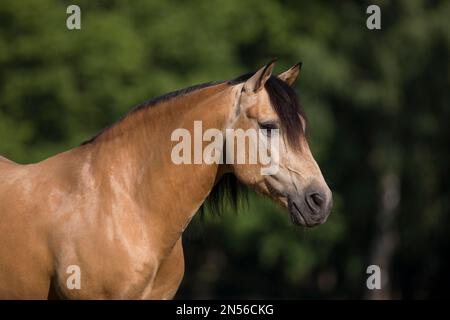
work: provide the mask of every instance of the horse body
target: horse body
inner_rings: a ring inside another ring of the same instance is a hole
[[[289,209],[294,223],[310,226],[325,222],[331,207],[331,195],[303,137],[300,161],[295,160],[292,152],[287,152],[288,160],[277,175],[268,178],[260,175],[258,166],[237,166],[212,163],[176,165],[171,158],[171,135],[174,130],[184,127],[192,133],[195,121],[201,120],[204,130],[211,128],[223,130],[231,126],[249,127],[270,117],[277,120],[269,100],[269,95],[262,88],[273,67],[266,66],[245,82],[235,85],[221,83],[198,89],[175,99],[162,100],[157,106],[142,108],[131,113],[116,125],[105,131],[93,141],[35,164],[20,165],[0,156],[0,298],[33,299],[56,298],[82,299],[169,299],[175,295],[184,273],[182,234],[192,218],[223,174],[232,172],[244,183],[271,197]],[[79,287],[69,286],[75,265],[79,272]],[[298,74],[298,70],[294,70],[282,75],[286,82]],[[306,195],[304,199],[296,194],[304,189]],[[274,80],[276,85],[286,86],[279,80]]]
[[[184,271],[184,266],[181,235],[188,222],[206,197],[216,178],[217,166],[198,166],[189,172],[173,165],[170,159],[170,150],[156,147],[162,138],[170,137],[169,133],[180,124],[165,125],[160,130],[147,136],[139,127],[124,135],[118,127],[104,143],[90,144],[82,146],[32,165],[18,165],[4,161],[0,162],[0,244],[0,298],[46,298],[49,293],[53,297],[98,299],[105,298],[172,298],[178,287]],[[189,121],[200,116],[187,100],[181,107],[177,101],[163,107],[151,109],[139,116],[146,125],[164,117],[154,114],[165,108],[164,113],[171,113],[170,109],[188,110],[185,117],[179,117],[180,121]],[[67,289],[66,282],[68,277],[67,268],[72,265],[79,266],[81,271],[81,289]],[[224,107],[223,93],[207,101],[219,108]],[[208,88],[194,94],[210,96],[218,88]],[[197,185],[191,181],[193,173],[202,178]],[[182,185],[194,187],[184,191],[179,190]],[[213,125],[218,125],[216,112]],[[121,126],[129,127],[126,119]]]

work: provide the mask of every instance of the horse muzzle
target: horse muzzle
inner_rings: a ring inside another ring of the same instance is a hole
[[[299,225],[307,227],[313,227],[322,224],[327,220],[332,208],[332,194],[328,187],[322,188],[312,185],[306,188],[304,194],[295,194],[288,196],[288,208],[292,222],[296,225]]]

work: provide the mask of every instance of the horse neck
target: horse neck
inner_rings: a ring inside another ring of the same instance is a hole
[[[235,89],[225,84],[221,84],[199,90],[131,114],[114,127],[102,135],[90,146],[93,171],[104,189],[110,201],[122,201],[123,197],[130,199],[137,206],[139,214],[145,215],[145,219],[169,244],[178,239],[195,213],[204,201],[213,187],[219,172],[219,164],[187,164],[175,165],[171,159],[172,148],[177,143],[170,140],[173,130],[186,127],[194,138],[193,127],[195,121],[202,120],[203,131],[209,128],[216,128],[223,131],[228,123],[235,99]]]

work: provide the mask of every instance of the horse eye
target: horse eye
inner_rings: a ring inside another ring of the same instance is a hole
[[[259,123],[259,127],[262,129],[267,130],[279,129],[278,124],[274,122],[267,122],[263,123]]]
[[[266,130],[266,132],[267,136],[271,137],[271,130],[275,130],[280,128],[279,127],[277,123],[271,122],[266,122],[264,123],[258,123],[261,130]]]

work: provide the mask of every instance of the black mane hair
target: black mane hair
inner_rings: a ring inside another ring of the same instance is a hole
[[[125,118],[135,113],[143,110],[150,107],[155,106],[166,101],[168,101],[177,97],[183,96],[192,92],[198,90],[212,86],[218,84],[225,82],[223,81],[213,81],[209,82],[195,85],[185,88],[181,89],[153,98],[133,107],[129,112],[113,124],[101,130],[91,138],[81,143],[81,145],[86,145],[95,142],[97,138],[109,129],[113,127],[120,122]]]
[[[296,92],[292,87],[277,77],[272,75],[265,83],[265,88],[268,93],[271,103],[271,104],[280,120],[281,127],[285,134],[291,147],[298,149],[300,147],[299,142],[299,137],[305,132],[300,117],[306,120],[306,117]],[[228,82],[229,84],[234,85],[242,83],[249,79],[255,73],[247,73],[249,74],[242,75]]]

